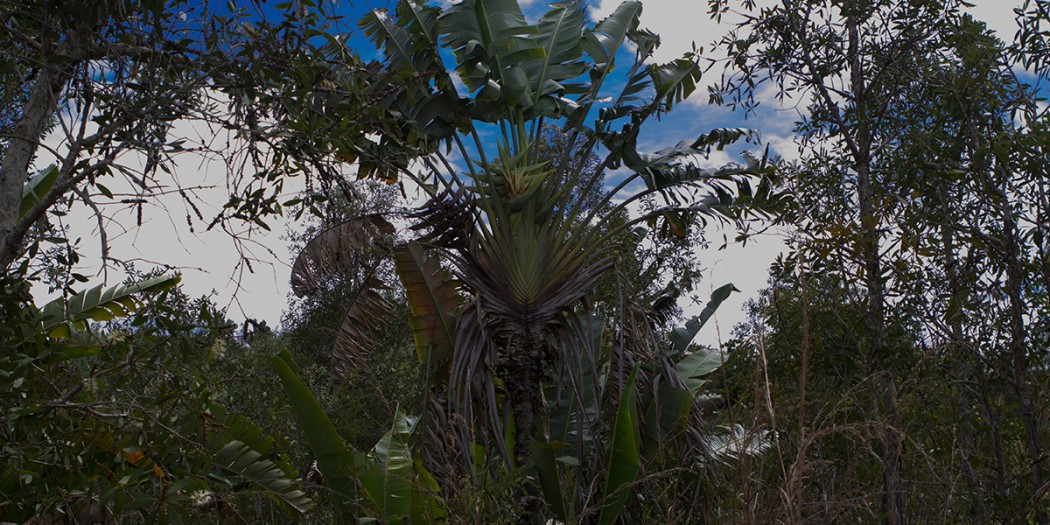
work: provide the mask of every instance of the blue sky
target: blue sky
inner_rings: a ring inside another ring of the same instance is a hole
[[[217,303],[229,306],[229,316],[237,321],[253,316],[276,326],[287,303],[288,283],[292,256],[281,234],[292,224],[274,224],[272,235],[256,237],[248,248],[255,260],[253,274],[237,264],[240,253],[221,232],[188,232],[179,218],[185,214],[174,202],[169,209],[162,205],[146,212],[144,227],[110,231],[111,248],[116,257],[143,259],[142,269],[152,261],[167,263],[182,269],[185,289],[195,296],[214,291]],[[792,159],[796,154],[790,131],[798,115],[791,107],[779,107],[770,100],[746,120],[727,108],[707,106],[706,85],[702,85],[692,97],[658,122],[651,122],[639,142],[641,150],[656,150],[720,127],[748,127],[759,130],[773,152]],[[724,303],[717,316],[717,325],[705,328],[698,340],[712,345],[729,337],[731,325],[743,320],[742,305],[765,285],[768,266],[783,247],[783,239],[774,235],[755,239],[745,247],[731,246],[725,250],[699,249],[694,254],[708,271],[700,287],[701,293],[730,281],[743,291]],[[660,34],[663,42],[655,57],[658,62],[671,60],[690,50],[694,43],[706,49],[728,29],[732,16],[719,24],[709,19],[707,0],[643,0],[642,26]],[[177,174],[204,186],[215,186],[206,197],[217,205],[213,210],[201,209],[206,216],[225,200],[220,193],[226,177],[225,167],[205,159],[186,157]],[[1007,40],[1013,39],[1013,10],[1021,0],[975,0],[971,11]],[[390,6],[392,2],[381,0],[358,0],[337,3],[336,11],[345,17],[341,23],[352,29],[351,45],[357,46],[364,57],[373,49],[356,28],[356,20],[369,8]],[[95,224],[92,218],[77,219],[76,213],[68,220],[74,227],[73,237],[81,236],[87,276],[98,270],[98,252],[94,234],[86,225]],[[178,125],[176,131],[200,140],[208,140],[217,132],[197,123],[189,122]],[[597,19],[611,12],[619,2],[615,0],[598,0],[589,6],[590,17]],[[521,1],[527,16],[534,21],[546,10],[546,4],[537,0]],[[712,156],[710,162],[715,165],[739,159],[723,152]],[[714,247],[720,245],[723,232],[732,240],[733,232],[707,231]],[[108,285],[116,284],[122,277],[111,271]],[[713,84],[720,71],[717,67],[707,78]],[[45,167],[51,160],[41,157],[36,165]],[[86,210],[73,210],[87,217]]]

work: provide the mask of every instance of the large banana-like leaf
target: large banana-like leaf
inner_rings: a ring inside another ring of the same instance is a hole
[[[301,296],[320,290],[322,280],[332,278],[355,267],[364,269],[365,275],[350,303],[347,313],[337,333],[332,352],[332,376],[341,382],[367,370],[371,356],[379,346],[381,329],[394,312],[393,306],[382,294],[388,288],[375,274],[380,260],[374,249],[381,243],[387,242],[396,230],[383,216],[376,214],[354,218],[321,232],[305,246],[293,265],[291,277],[293,292]]]
[[[446,521],[447,509],[445,502],[440,498],[440,487],[435,477],[424,467],[418,448],[413,461],[416,477],[416,489],[421,497],[414,498],[414,506],[413,515],[425,518],[427,523],[438,523]]]
[[[356,263],[365,263],[371,259],[373,246],[394,235],[395,229],[382,215],[375,214],[357,217],[325,230],[308,242],[293,264],[291,275],[292,290],[299,297],[318,291],[322,280],[346,271]]]
[[[594,438],[593,428],[597,426],[601,406],[600,391],[602,387],[596,357],[600,351],[605,320],[598,316],[589,314],[580,320],[580,336],[566,329],[561,336],[563,361],[562,372],[557,378],[558,384],[548,387],[545,396],[549,400],[548,415],[548,433],[554,445],[566,444],[571,446],[568,453],[576,454],[578,460],[587,455]],[[573,319],[576,314],[571,312],[568,319]],[[574,341],[586,338],[590,341]]]
[[[598,70],[602,76],[606,75],[610,72],[612,64],[616,55],[627,38],[629,33],[637,29],[642,8],[642,2],[631,0],[620,4],[614,12],[598,23],[592,31],[588,31],[584,38],[583,45],[585,51],[594,61]]]
[[[657,385],[655,395],[651,395],[647,401],[643,417],[642,448],[642,456],[649,460],[665,445],[670,442],[678,434],[686,428],[695,395],[689,388],[677,386],[666,380],[660,380]]]
[[[638,27],[642,7],[640,2],[630,1],[621,4],[610,16],[598,23],[594,29],[585,33],[583,47],[594,62],[590,75],[591,82],[583,96],[579,98],[571,112],[566,112],[569,116],[569,125],[589,135],[591,130],[583,125],[586,118],[590,115],[592,106],[600,100],[605,80],[614,69],[613,62],[620,48],[629,39],[636,45],[635,61],[627,73],[627,81],[611,106],[601,108],[593,127],[610,151],[611,160],[618,161],[621,155],[619,149],[626,141],[610,139],[623,133],[608,133],[613,127],[613,121],[633,114],[630,125],[625,128],[625,132],[636,136],[638,126],[649,116],[644,112],[640,112],[631,103],[641,99],[640,95],[652,85],[651,72],[642,65],[659,43],[659,37]]]
[[[707,375],[718,369],[725,362],[721,350],[709,347],[703,347],[692,353],[688,353],[689,345],[699,331],[713,315],[718,307],[733,291],[740,292],[732,283],[720,287],[713,292],[709,301],[700,314],[686,322],[685,326],[673,329],[669,335],[671,343],[670,356],[674,358],[679,358],[675,366],[675,371],[686,386],[691,394],[695,396],[706,382],[702,377]]]
[[[532,443],[533,461],[539,482],[549,509],[566,524],[574,521],[577,512],[575,495],[590,490],[587,471],[581,464],[586,464],[596,444],[601,406],[601,387],[596,356],[600,353],[602,336],[605,325],[602,317],[589,313],[570,312],[566,316],[568,323],[557,337],[560,344],[560,373],[555,376],[555,384],[546,386],[544,396],[548,403],[546,436],[550,439],[540,438]]]
[[[325,413],[309,390],[293,370],[289,355],[285,352],[273,358],[273,362],[283,385],[290,404],[300,423],[300,427],[306,435],[309,446],[315,457],[319,468],[329,489],[337,508],[346,520],[352,516],[353,502],[356,494],[355,477],[355,463],[353,453],[346,445]]]
[[[691,353],[687,351],[693,338],[710,318],[721,303],[734,291],[739,291],[731,284],[727,284],[713,291],[710,300],[700,315],[689,320],[684,327],[673,329],[669,335],[671,346],[668,358],[677,360],[671,369],[678,379],[660,381],[656,387],[656,394],[646,401],[642,447],[644,457],[651,458],[670,437],[684,429],[701,388],[707,381],[703,377],[718,369],[724,362],[723,355],[718,349],[703,347]]]
[[[389,287],[373,275],[369,275],[361,285],[353,299],[345,317],[338,330],[331,354],[331,374],[338,382],[344,383],[367,372],[370,366],[371,358],[380,347],[383,330],[394,313],[394,305],[384,297],[382,292]]]
[[[710,299],[698,316],[692,318],[686,322],[685,326],[673,329],[669,335],[672,346],[671,351],[671,356],[677,356],[682,354],[687,350],[689,345],[699,331],[713,315],[722,302],[728,298],[732,292],[740,292],[733,284],[729,283],[718,288],[711,295]]]
[[[700,169],[692,165],[691,161],[697,156],[707,154],[712,146],[722,149],[726,145],[741,139],[750,140],[755,136],[753,130],[739,129],[718,129],[702,134],[692,141],[682,141],[674,146],[662,149],[651,154],[632,152],[636,155],[624,155],[625,164],[637,172],[646,175],[645,179],[648,185],[656,190],[692,182],[712,180],[728,180],[739,175],[760,175],[767,174],[772,170],[762,162],[751,156],[745,156],[746,165],[731,164],[719,169]]]
[[[362,486],[386,523],[432,523],[444,517],[444,509],[438,498],[430,476],[414,458],[409,441],[418,420],[409,416],[399,407],[396,411],[392,427],[374,447],[367,457],[360,479]]]
[[[626,116],[635,110],[634,106],[629,104],[640,100],[642,94],[652,85],[652,79],[649,70],[644,69],[637,72],[629,78],[621,91],[617,100],[618,104],[602,113],[599,117],[605,121],[612,121]]]
[[[533,443],[532,457],[543,494],[546,503],[555,516],[564,522],[568,520],[566,508],[561,489],[563,478],[559,472],[554,445],[542,439],[536,439]]]
[[[443,520],[446,509],[437,494],[436,482],[412,453],[409,440],[415,426],[415,421],[398,408],[392,428],[367,455],[359,453],[348,447],[339,435],[331,421],[293,369],[290,354],[283,352],[272,359],[292,407],[307,438],[308,443],[344,522],[350,522],[353,516],[357,482],[361,485],[365,496],[385,523],[431,523]]]
[[[633,159],[634,146],[641,124],[651,115],[668,111],[695,91],[702,74],[702,70],[693,54],[662,64],[650,64],[642,67],[642,62],[660,40],[647,31],[635,29],[628,30],[627,36],[640,47],[648,47],[648,51],[639,50],[635,58],[636,62],[628,74],[628,81],[621,90],[612,107],[603,108],[595,125],[596,130],[614,130],[613,122],[624,117],[631,116],[621,132],[601,133],[607,147],[627,160]],[[650,86],[654,89],[651,97],[646,103],[637,103]],[[617,148],[628,148],[628,152],[618,152]]]
[[[579,0],[575,0],[568,2],[561,2],[551,5],[552,9],[543,15],[538,24],[536,33],[529,36],[544,52],[544,58],[523,63],[522,68],[529,79],[536,105],[543,96],[564,92],[568,89],[563,82],[577,78],[585,72],[588,66],[580,60],[582,56],[581,41],[585,19],[585,13]]]
[[[570,115],[570,123],[576,126],[581,126],[587,117],[593,104],[599,99],[604,82],[612,71],[614,59],[630,34],[637,31],[642,7],[641,2],[630,0],[620,4],[614,12],[600,22],[591,30],[585,32],[581,45],[584,51],[594,62],[591,70],[589,90],[578,101],[578,108]]]
[[[41,310],[42,331],[50,337],[59,338],[68,337],[73,329],[86,329],[87,321],[107,321],[126,316],[136,311],[140,303],[136,295],[143,293],[156,293],[173,287],[181,280],[178,275],[154,277],[137,283],[112,287],[104,291],[100,285],[70,297],[68,301],[58,298],[45,305]]]
[[[695,91],[697,83],[700,79],[702,71],[699,65],[692,60],[681,58],[665,64],[654,64],[647,67],[655,88],[654,101],[662,103],[664,108],[668,109],[674,104],[679,103]]]
[[[640,446],[640,430],[637,409],[636,383],[638,371],[637,365],[630,375],[621,395],[612,434],[612,439],[598,523],[602,525],[611,525],[616,521],[627,501],[641,467]]]
[[[616,145],[626,165],[641,176],[650,192],[660,196],[665,203],[646,218],[663,217],[674,234],[682,236],[687,232],[688,225],[697,222],[706,224],[705,216],[715,218],[721,221],[741,221],[745,211],[743,205],[755,202],[748,177],[763,176],[763,180],[775,170],[753,156],[745,153],[746,165],[729,164],[720,168],[701,168],[693,163],[694,157],[706,152],[693,146],[699,141],[683,142],[652,154],[642,154],[636,151],[633,138],[611,137],[611,141],[626,140]],[[762,199],[774,203],[775,199],[764,193]]]
[[[413,243],[400,247],[395,252],[395,267],[405,289],[411,314],[410,319],[418,357],[421,363],[442,363],[451,359],[455,340],[455,313],[461,307],[463,300],[452,281],[448,272],[442,268],[436,258],[426,256],[421,245]]]
[[[732,458],[750,455],[757,455],[772,447],[772,436],[770,431],[761,430],[749,432],[740,424],[731,424],[733,425],[722,426],[708,436],[707,443],[712,453],[717,459],[728,462]]]
[[[696,351],[687,355],[675,364],[675,369],[678,375],[688,387],[689,391],[695,395],[706,382],[701,378],[720,368],[724,362],[724,357],[719,349],[711,347],[702,347]]]
[[[388,524],[411,518],[414,478],[412,454],[407,441],[413,430],[414,421],[410,422],[399,406],[396,412],[392,428],[376,444],[368,456],[368,462],[360,478],[362,486]]]
[[[445,44],[451,48],[457,58],[457,71],[465,86],[472,93],[481,89],[479,99],[486,101],[498,100],[507,107],[526,101],[531,104],[530,84],[524,70],[520,67],[522,62],[543,58],[544,50],[528,39],[518,37],[536,32],[536,28],[528,24],[516,0],[464,0],[445,11],[441,16],[441,30]]]

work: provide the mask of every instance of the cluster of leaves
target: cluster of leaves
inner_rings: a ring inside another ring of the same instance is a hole
[[[245,522],[247,509],[301,515],[316,506],[298,481],[299,473],[282,451],[292,447],[270,437],[284,432],[268,432],[224,407],[259,406],[257,398],[248,403],[248,389],[230,379],[230,372],[245,368],[245,348],[233,336],[233,325],[205,298],[191,302],[176,286],[178,277],[156,277],[104,290],[96,287],[37,309],[29,298],[25,279],[6,278],[3,289],[4,330],[0,335],[0,405],[4,423],[0,430],[4,445],[0,458],[0,517],[6,521],[41,521],[106,522],[132,520],[190,523],[213,519]]]

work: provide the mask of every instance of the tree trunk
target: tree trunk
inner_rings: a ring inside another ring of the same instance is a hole
[[[884,373],[883,361],[887,357],[884,337],[885,315],[885,296],[879,251],[880,243],[871,172],[871,154],[873,147],[873,136],[869,111],[869,97],[862,60],[859,25],[862,12],[858,7],[857,12],[848,13],[846,24],[848,43],[848,58],[850,66],[850,88],[856,115],[856,124],[852,138],[855,171],[857,175],[857,192],[860,221],[859,249],[867,292],[866,339],[870,365],[880,375],[881,407],[877,407],[876,416],[883,425],[882,440],[883,488],[883,514],[888,525],[904,525],[906,521],[901,472],[903,441],[900,435],[901,423],[895,381],[891,374]]]
[[[955,400],[960,436],[961,465],[968,492],[971,523],[984,524],[988,522],[988,516],[983,499],[985,492],[972,466],[971,455],[975,450],[975,431],[973,427],[975,399],[969,394],[970,372],[968,367],[970,347],[964,336],[961,312],[949,309],[946,313],[946,321],[951,331],[948,358],[954,361]],[[961,305],[963,301],[952,224],[942,226],[942,241],[945,257],[945,272],[951,299],[948,304]],[[938,195],[945,208],[945,215],[947,218],[947,200],[942,190]]]
[[[19,256],[25,231],[16,231],[23,192],[29,167],[44,133],[57,109],[62,91],[71,77],[71,68],[68,64],[63,66],[49,64],[41,68],[38,77],[33,85],[21,116],[14,128],[0,164],[0,268],[6,269]]]
[[[993,465],[995,494],[1000,502],[1005,502],[1009,501],[1007,490],[1009,477],[1006,472],[1006,463],[1003,442],[1002,419],[1000,411],[995,405],[993,394],[993,388],[989,382],[988,371],[982,367],[977,367],[975,371],[979,396],[984,418],[990,427],[989,435]],[[1001,510],[992,514],[1001,514]]]
[[[1031,491],[1033,495],[1043,486],[1044,478],[1042,463],[1044,459],[1041,449],[1041,431],[1040,418],[1031,397],[1027,371],[1029,358],[1025,338],[1026,329],[1024,322],[1025,304],[1022,295],[1024,278],[1015,220],[1004,195],[1000,195],[1000,204],[1003,223],[1004,251],[1007,279],[1007,292],[1009,299],[1010,339],[1009,350],[1013,367],[1013,384],[1017,397],[1025,432],[1026,445],[1031,465]],[[1041,525],[1048,524],[1048,516],[1042,505],[1036,503],[1036,521]]]
[[[537,423],[543,419],[543,404],[540,387],[547,372],[550,358],[548,350],[543,343],[543,337],[534,333],[531,327],[526,327],[524,336],[519,340],[513,340],[508,346],[507,360],[505,364],[506,382],[513,412],[514,427],[514,446],[513,453],[516,468],[522,468],[532,463],[532,445],[537,432]],[[538,485],[525,480],[522,485],[518,496],[522,511],[518,523],[530,525],[537,522],[541,515],[543,504]]]

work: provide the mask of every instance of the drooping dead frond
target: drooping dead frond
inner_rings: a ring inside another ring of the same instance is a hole
[[[339,274],[355,264],[367,259],[373,246],[381,239],[387,238],[394,234],[395,229],[382,215],[374,214],[354,218],[323,231],[308,243],[296,259],[291,272],[292,291],[300,298],[320,289],[320,280]]]
[[[381,258],[377,256],[375,248],[384,244],[393,236],[395,229],[382,215],[372,214],[353,218],[323,231],[306,245],[294,263],[291,276],[293,292],[300,297],[319,291],[325,279],[336,279],[352,269],[362,270],[364,276],[353,295],[346,315],[337,333],[331,356],[331,374],[338,383],[345,383],[369,370],[370,356],[379,348],[383,329],[394,312],[394,307],[382,293],[389,288],[376,274]]]

